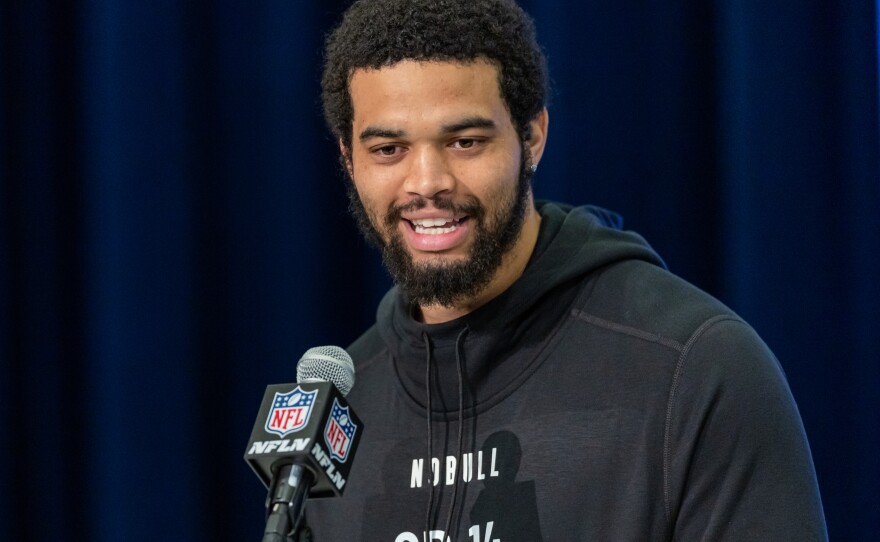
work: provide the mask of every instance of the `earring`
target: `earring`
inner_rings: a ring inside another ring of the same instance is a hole
[[[536,172],[537,168],[537,164],[532,164],[530,167],[531,172],[534,173]]]

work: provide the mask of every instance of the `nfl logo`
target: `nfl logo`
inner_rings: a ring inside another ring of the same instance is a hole
[[[357,429],[357,427],[351,419],[348,406],[342,407],[334,397],[334,401],[329,419],[324,432],[325,441],[330,451],[331,457],[337,460],[344,463],[347,459],[351,444]]]
[[[289,392],[283,394],[276,392],[265,426],[266,432],[276,434],[283,437],[304,427],[308,422],[318,391],[314,390],[310,392],[304,391],[298,386]]]

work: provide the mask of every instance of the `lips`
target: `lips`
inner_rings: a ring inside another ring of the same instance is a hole
[[[410,248],[416,251],[433,252],[440,252],[449,251],[463,245],[467,238],[467,234],[470,229],[470,222],[467,216],[457,217],[442,217],[404,218],[402,221],[405,237]]]

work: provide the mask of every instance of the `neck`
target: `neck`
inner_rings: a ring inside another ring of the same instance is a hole
[[[436,305],[423,305],[419,307],[421,319],[424,323],[433,324],[447,322],[464,316],[484,305],[508,289],[523,273],[535,247],[539,232],[541,219],[532,202],[528,207],[527,214],[519,237],[514,245],[504,256],[500,265],[489,284],[477,295],[450,306]]]

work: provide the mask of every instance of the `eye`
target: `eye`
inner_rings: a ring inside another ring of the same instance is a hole
[[[373,156],[376,161],[380,163],[393,163],[400,159],[407,150],[405,146],[389,143],[378,145],[369,149],[369,153]]]
[[[374,153],[380,156],[385,157],[392,157],[400,151],[400,147],[395,145],[384,145],[386,146],[381,146],[373,150]]]
[[[451,144],[452,147],[463,150],[472,149],[478,146],[485,141],[481,139],[477,138],[461,138],[453,141]]]

